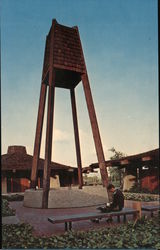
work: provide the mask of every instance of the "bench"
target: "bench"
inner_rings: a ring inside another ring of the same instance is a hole
[[[120,211],[116,211],[107,213],[102,213],[97,211],[97,212],[88,213],[76,214],[68,215],[54,216],[48,218],[48,221],[54,224],[63,223],[65,224],[65,231],[73,229],[72,228],[72,222],[85,220],[89,220],[107,218],[117,217],[117,221],[120,222],[120,216],[123,216],[123,221],[126,222],[126,216],[129,215],[133,215],[133,218],[136,219],[138,218],[139,212],[138,210],[130,208],[122,208],[124,209]]]
[[[160,210],[160,205],[142,205],[141,209],[144,211],[150,212],[151,213],[151,217],[155,216],[154,215],[153,213],[156,211]]]

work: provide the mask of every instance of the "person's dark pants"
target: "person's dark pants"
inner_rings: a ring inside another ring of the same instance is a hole
[[[120,211],[124,208],[115,207],[117,208],[107,207],[108,206],[104,207],[98,207],[97,209],[101,211],[103,213],[108,213],[116,211]],[[111,216],[105,221],[110,222],[112,222],[113,221]]]
[[[121,207],[121,209],[118,207],[114,208],[110,207],[105,206],[107,207],[98,207],[97,209],[99,210],[103,213],[107,213],[115,211],[121,211],[122,209]]]
[[[98,207],[97,209],[101,211],[103,213],[107,213],[115,211],[120,211],[124,208],[119,209],[121,208],[117,207],[115,208],[109,207],[105,206],[107,207]],[[100,219],[98,218],[90,220],[93,222],[99,223],[99,220],[101,220],[101,217]],[[110,217],[105,221],[109,222],[112,222],[112,217]]]

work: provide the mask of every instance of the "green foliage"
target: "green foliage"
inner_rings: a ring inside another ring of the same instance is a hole
[[[2,200],[1,208],[2,210],[2,215],[3,217],[7,216],[11,216],[15,215],[15,210],[14,210],[9,207],[9,204],[7,200],[3,199]]]
[[[2,195],[2,198],[8,200],[6,201],[11,201],[9,202],[14,201],[23,201],[24,197],[24,195],[20,194],[13,194],[9,195]]]
[[[113,154],[114,155],[109,158],[112,160],[117,160],[122,158],[126,156],[123,152],[118,151],[113,147],[110,149],[108,150],[111,151]]]
[[[124,191],[123,195],[124,193],[125,200],[141,201],[145,202],[154,201],[158,201],[158,197],[148,194],[147,195],[136,193],[125,193]]]
[[[74,231],[68,232],[60,236],[53,235],[49,237],[39,237],[33,236],[32,230],[31,226],[27,224],[9,225],[3,225],[2,232],[2,243],[3,249],[5,248],[9,249],[13,248],[20,249],[26,249],[39,248],[43,249],[60,248],[117,248],[152,248],[159,249],[160,244],[159,233],[159,222],[157,217],[154,218],[149,220],[150,219],[143,218],[135,223],[130,221],[126,224],[119,225],[111,228],[107,227],[95,230],[91,230],[86,232],[83,231],[75,232]]]
[[[124,173],[124,169],[118,169],[118,167],[110,167],[109,170],[111,180],[112,184],[116,186],[116,187],[120,187],[121,185],[121,181],[123,177]],[[125,154],[119,151],[118,151],[113,147],[110,149],[108,150],[111,151],[113,154],[114,155],[109,158],[112,160],[117,160],[126,156]]]
[[[141,188],[141,187],[137,185],[137,183],[135,183],[135,185],[129,190],[126,192],[136,193],[140,193],[155,194],[159,194],[159,189],[158,186],[155,190],[151,191],[146,188]]]

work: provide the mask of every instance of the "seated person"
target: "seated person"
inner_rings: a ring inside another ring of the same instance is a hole
[[[118,189],[115,189],[115,186],[113,184],[109,184],[107,188],[108,192],[112,192],[113,194],[113,201],[108,205],[107,203],[107,206],[103,207],[98,207],[97,209],[101,211],[102,212],[120,211],[123,209],[124,205],[124,196],[122,192]]]

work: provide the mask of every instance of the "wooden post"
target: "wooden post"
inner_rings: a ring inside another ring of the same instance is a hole
[[[108,175],[107,173],[105,160],[102,145],[99,130],[97,120],[93,102],[90,86],[87,73],[86,73],[82,75],[81,76],[81,77],[83,84],[84,91],[88,109],[90,119],[92,130],[95,146],[98,160],[99,164],[100,171],[103,185],[104,186],[107,188],[108,182]]]
[[[139,211],[138,217],[141,218],[142,214],[141,203],[140,201],[133,201],[132,204],[133,204],[132,207],[137,210]]]
[[[39,102],[39,106],[37,122],[36,132],[34,148],[34,151],[32,165],[31,179],[31,183],[30,187],[32,188],[36,188],[37,177],[38,167],[38,163],[40,152],[41,141],[42,133],[43,123],[44,113],[45,105],[46,95],[47,85],[42,83],[41,86],[40,98]]]
[[[46,137],[45,154],[44,168],[43,177],[43,191],[42,204],[42,208],[48,208],[48,197],[50,185],[50,165],[51,161],[52,145],[53,124],[53,119],[54,103],[54,99],[55,87],[53,86],[49,86],[48,100],[48,104],[47,121]]]
[[[14,186],[13,183],[13,178],[11,178],[11,193],[13,193],[14,192],[13,187]]]
[[[142,189],[142,173],[143,175],[142,171],[143,173],[142,166],[140,166],[139,169],[138,182],[139,185],[138,185],[140,189],[141,191]]]
[[[120,186],[120,188],[122,183],[121,176],[121,169],[118,169],[119,174]]]
[[[50,47],[49,67],[49,84],[48,103],[47,122],[45,148],[45,159],[44,163],[43,182],[43,189],[42,204],[42,208],[48,208],[48,198],[50,186],[50,165],[51,161],[52,145],[53,124],[53,122],[54,104],[55,86],[55,71],[53,68],[53,44],[54,34],[55,33],[51,32]],[[53,29],[55,24],[55,21],[52,21],[52,25],[51,29]]]
[[[80,144],[79,138],[78,125],[77,112],[76,108],[75,93],[74,89],[72,89],[70,90],[71,98],[72,110],[73,118],[74,132],[75,138],[76,154],[77,158],[78,172],[79,188],[80,189],[82,189],[83,184],[82,167],[81,159]]]

